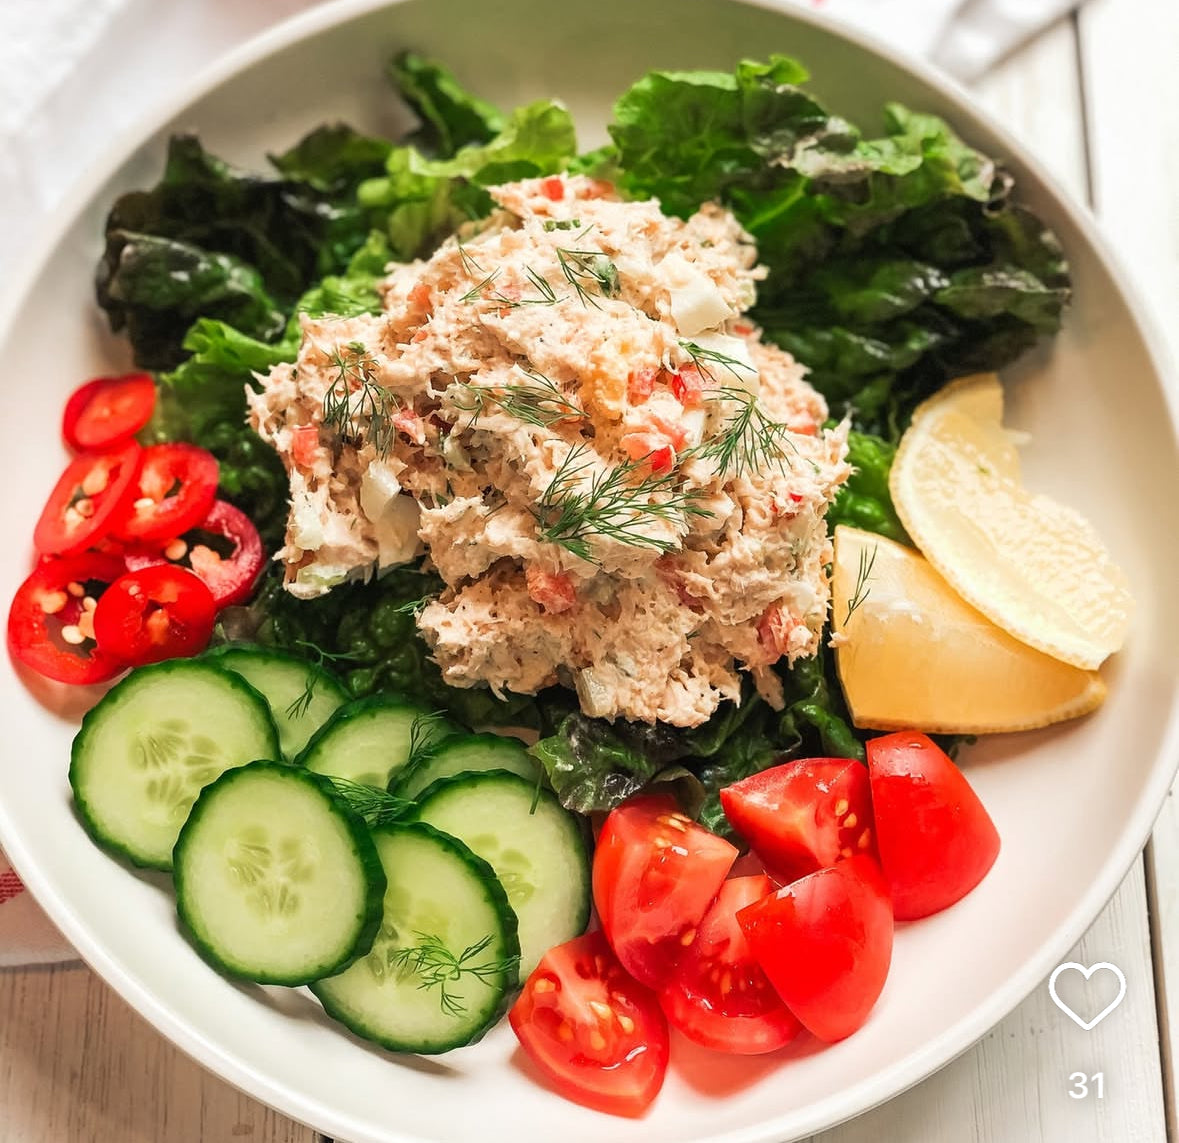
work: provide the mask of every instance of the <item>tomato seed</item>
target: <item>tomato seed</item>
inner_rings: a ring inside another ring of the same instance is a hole
[[[841,855],[845,858],[849,858],[853,856],[854,852],[852,848],[844,846],[841,850]]]
[[[48,615],[55,614],[61,611],[65,606],[68,601],[67,595],[63,591],[47,592],[40,598],[40,606],[43,612]]]
[[[857,844],[860,849],[867,849],[870,843],[870,829],[865,829],[859,838]]]
[[[93,597],[87,596],[82,599],[82,606],[85,612],[93,612],[97,606],[97,600]]]
[[[595,1029],[589,1036],[589,1043],[592,1049],[596,1051],[602,1051],[606,1048],[607,1042],[605,1036],[599,1031]]]
[[[542,977],[535,982],[533,986],[533,992],[542,994],[556,991],[556,985],[554,981],[548,978]]]
[[[623,1032],[629,1035],[633,1033],[635,1029],[634,1021],[628,1016],[620,1013],[617,1017],[618,1022]]]
[[[563,1042],[570,1042],[573,1038],[574,1032],[572,1027],[568,1021],[563,1021],[558,1025],[557,1032],[557,1038]]]
[[[681,832],[686,832],[688,821],[683,815],[673,813],[671,814],[662,815],[657,819],[658,823],[675,829]]]
[[[858,823],[858,818],[856,814],[852,813],[847,816],[843,823],[844,828],[846,828],[850,830],[855,828]]]
[[[836,817],[839,818],[846,814],[850,807],[847,799],[841,799],[835,804],[834,811]]]
[[[680,942],[683,947],[688,947],[694,942],[697,932],[695,928],[689,928],[680,936]]]
[[[67,592],[72,596],[79,599],[85,595],[85,587],[80,583],[72,580],[66,587]]]
[[[720,982],[720,989],[723,994],[727,994],[731,991],[733,979],[731,971],[725,971]]]
[[[86,640],[78,625],[68,625],[61,628],[61,637],[66,644],[75,645],[80,645]]]
[[[183,558],[187,551],[187,544],[183,539],[177,538],[169,543],[164,549],[163,553],[166,558],[173,561],[178,561]]]
[[[82,497],[71,506],[73,511],[83,518],[88,518],[93,516],[95,510],[93,502],[89,497]]]
[[[613,1014],[612,1010],[608,1005],[598,1001],[590,1000],[589,1007],[594,1014],[598,1016],[600,1020],[609,1020]]]
[[[85,639],[94,639],[94,625],[93,612],[87,611],[83,611],[80,615],[78,620],[77,627]]]
[[[137,510],[145,510],[154,506],[156,502],[150,497],[146,496],[138,499],[134,502],[133,507]]]

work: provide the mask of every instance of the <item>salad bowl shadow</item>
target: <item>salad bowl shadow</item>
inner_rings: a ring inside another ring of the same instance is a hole
[[[1100,712],[1065,730],[995,738],[968,748],[962,760],[1004,839],[999,861],[979,889],[931,924],[903,926],[885,992],[864,1029],[839,1044],[699,1077],[700,1061],[674,1068],[654,1108],[639,1122],[613,1120],[564,1102],[512,1064],[516,1044],[506,1024],[436,1067],[401,1060],[219,978],[182,940],[168,896],[94,849],[70,810],[66,767],[77,714],[12,670],[0,680],[0,709],[15,749],[0,754],[0,840],[33,893],[86,960],[158,1030],[231,1084],[325,1133],[355,1143],[451,1143],[455,1140],[596,1143],[605,1131],[620,1143],[780,1143],[812,1134],[895,1096],[966,1049],[1021,1001],[1079,939],[1125,875],[1146,840],[1179,761],[1174,648],[1179,642],[1179,601],[1171,582],[1179,552],[1179,501],[1159,495],[1179,470],[1175,408],[1158,344],[1088,213],[1070,200],[1023,150],[949,82],[811,16],[754,0],[603,0],[561,20],[529,0],[502,0],[490,9],[471,0],[340,0],[317,8],[234,52],[116,145],[57,215],[0,311],[0,344],[10,377],[36,376],[39,384],[4,388],[3,445],[28,488],[49,488],[63,460],[56,438],[23,427],[55,424],[63,398],[81,377],[126,367],[125,351],[106,334],[93,305],[92,283],[106,209],[117,193],[155,181],[170,131],[195,129],[210,150],[242,165],[257,164],[317,124],[338,120],[397,136],[412,123],[385,88],[381,72],[390,53],[407,46],[442,60],[473,90],[505,107],[548,95],[564,98],[580,124],[583,148],[601,142],[614,97],[650,68],[732,67],[738,59],[778,51],[801,58],[814,74],[813,89],[835,110],[871,128],[890,99],[942,115],[973,145],[1006,161],[1025,201],[1056,229],[1072,264],[1076,297],[1062,335],[1007,376],[1010,422],[1031,435],[1023,464],[1029,486],[1077,505],[1090,517],[1130,576],[1139,608],[1129,646],[1108,669],[1110,697]],[[37,498],[9,495],[0,509],[6,535],[31,535]],[[29,551],[12,543],[0,561],[0,582],[8,599],[28,570]]]

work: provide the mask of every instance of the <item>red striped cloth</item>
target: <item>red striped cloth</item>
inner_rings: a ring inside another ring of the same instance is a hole
[[[78,955],[42,911],[0,851],[0,968],[31,964],[42,964],[74,960]]]

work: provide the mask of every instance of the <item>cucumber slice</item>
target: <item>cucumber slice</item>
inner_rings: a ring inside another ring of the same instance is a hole
[[[142,867],[170,870],[174,843],[198,793],[225,771],[259,758],[277,758],[279,750],[276,730],[265,699],[240,677],[203,660],[178,659],[136,669],[113,688],[86,714],[72,745],[69,778],[80,818],[96,843]]]
[[[420,822],[379,826],[372,834],[388,880],[380,929],[370,952],[341,973],[316,982],[310,987],[330,1015],[361,1036],[392,1050],[432,1054],[463,1046],[479,1038],[502,1014],[517,979],[518,946],[516,919],[491,868],[462,843]]]
[[[488,862],[503,885],[519,923],[521,979],[526,978],[546,951],[582,933],[588,923],[590,903],[590,863],[579,820],[562,807],[555,795],[523,777],[504,771],[460,774],[440,780],[425,791],[418,802],[416,817],[463,841],[470,849]]]
[[[296,761],[311,771],[385,789],[415,753],[455,732],[454,724],[423,707],[392,696],[376,695],[350,702],[338,708],[312,737]]]
[[[518,739],[493,734],[460,735],[444,740],[416,758],[396,777],[390,792],[410,800],[416,799],[426,788],[439,779],[461,773],[499,769],[518,774],[536,785],[540,777],[540,766]]]
[[[228,975],[261,983],[300,985],[337,971],[368,950],[379,927],[386,884],[380,860],[366,827],[334,792],[329,780],[284,762],[258,761],[226,773],[201,793],[179,835],[174,852],[174,877],[179,917],[187,936],[205,959]]]
[[[292,760],[302,751],[310,738],[349,697],[345,688],[329,671],[295,655],[258,646],[229,645],[207,652],[205,658],[242,676],[268,700],[277,729],[283,756]]]

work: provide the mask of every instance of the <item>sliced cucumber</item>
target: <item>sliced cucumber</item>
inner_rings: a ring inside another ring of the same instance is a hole
[[[313,736],[297,759],[298,763],[315,772],[385,789],[415,753],[456,732],[453,724],[425,708],[396,697],[376,695],[352,701],[338,708]]]
[[[383,918],[371,951],[340,974],[315,982],[311,987],[328,1013],[359,1035],[396,1051],[436,1054],[473,1042],[498,1019],[516,982],[518,950],[515,917],[491,868],[460,842],[423,823],[383,825],[372,832],[387,878]]]
[[[136,669],[113,688],[86,714],[72,745],[69,778],[80,818],[95,842],[143,867],[171,869],[173,845],[197,794],[225,771],[256,759],[278,757],[279,748],[275,726],[265,699],[241,678],[206,661],[178,659]]]
[[[579,821],[560,805],[556,797],[527,779],[503,770],[461,774],[440,780],[424,791],[418,803],[417,818],[459,839],[490,864],[504,887],[519,923],[521,979],[529,974],[546,951],[582,933],[588,921],[590,904],[590,869],[587,850]]]
[[[439,779],[461,773],[497,769],[519,774],[535,784],[541,775],[539,765],[519,740],[493,734],[458,735],[442,741],[413,760],[395,779],[390,791],[409,800],[416,799],[428,786]]]
[[[295,655],[252,645],[227,645],[208,652],[206,658],[242,676],[264,696],[270,704],[284,758],[293,759],[302,751],[310,738],[349,697],[345,688],[329,671]]]
[[[335,793],[328,779],[283,762],[258,761],[226,773],[201,793],[178,837],[174,853],[174,877],[179,918],[192,943],[206,960],[229,975],[262,983],[303,984],[337,971],[370,949],[380,921],[386,882],[378,854],[366,827]]]

